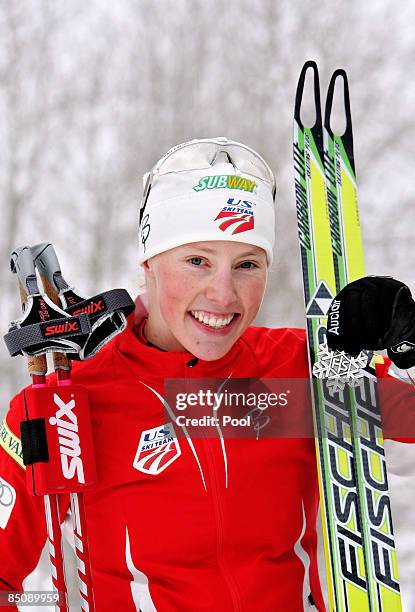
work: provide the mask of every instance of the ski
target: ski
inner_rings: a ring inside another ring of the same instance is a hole
[[[375,367],[373,359],[365,369],[360,385],[353,388],[348,385],[344,390],[345,400],[350,407],[352,426],[352,438],[358,498],[357,503],[363,533],[367,587],[371,611],[401,611],[401,602],[385,456]],[[353,137],[348,80],[345,70],[336,70],[331,77],[327,95],[324,119],[324,158],[327,198],[331,231],[333,259],[337,292],[348,283],[365,276],[363,245],[360,226],[353,147]],[[331,115],[336,82],[340,78],[343,82],[345,129],[342,135],[335,134],[331,127]]]
[[[364,275],[363,252],[358,215],[351,129],[350,104],[346,104],[347,129],[343,137],[336,137],[330,129],[330,117],[336,73],[330,84],[323,131],[318,70],[315,62],[306,62],[300,75],[296,94],[294,124],[294,162],[298,233],[302,264],[310,372],[312,383],[313,413],[330,612],[401,610],[383,446],[383,440],[371,434],[381,427],[376,399],[374,370],[368,367],[360,386],[353,390],[348,386],[342,388],[340,375],[329,381],[315,366],[331,368],[337,363],[338,372],[342,372],[342,362],[327,351],[325,340],[328,309],[337,291],[349,281]],[[301,120],[301,106],[306,74],[309,69],[313,71],[316,120],[312,127],[305,127]],[[335,151],[343,153],[343,165]],[[359,371],[362,362],[357,360],[355,367]],[[342,181],[342,171],[347,173],[347,180]],[[348,88],[345,80],[345,95],[348,101]],[[359,437],[358,432],[363,432],[368,438]]]

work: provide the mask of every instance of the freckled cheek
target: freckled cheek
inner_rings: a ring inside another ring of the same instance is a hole
[[[162,297],[162,308],[163,316],[169,320],[181,320],[193,300],[194,294],[194,284],[188,275],[168,274],[163,276],[160,286]]]
[[[239,295],[243,302],[244,307],[248,313],[255,312],[259,308],[265,288],[265,281],[262,279],[252,279],[249,283],[245,283],[241,285]]]

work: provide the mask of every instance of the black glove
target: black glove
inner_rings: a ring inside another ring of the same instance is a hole
[[[332,303],[328,314],[327,337],[328,347],[333,350],[342,350],[355,357],[362,349],[375,350],[388,349],[388,357],[400,368],[408,368],[415,365],[415,304],[408,286],[390,277],[369,276],[353,282],[345,286],[337,295]]]

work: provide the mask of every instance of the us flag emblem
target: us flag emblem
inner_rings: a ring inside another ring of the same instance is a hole
[[[173,424],[170,422],[165,424],[142,432],[133,465],[134,468],[144,473],[155,475],[159,474],[181,455],[181,450],[174,429]]]

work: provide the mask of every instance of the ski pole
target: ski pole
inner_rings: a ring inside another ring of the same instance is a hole
[[[77,566],[78,583],[81,600],[82,611],[88,612],[93,612],[95,608],[94,603],[92,577],[90,562],[87,530],[84,501],[84,494],[80,492],[78,493],[70,493],[71,512],[73,527]],[[56,374],[58,386],[68,386],[72,385],[71,374],[71,362],[63,352],[54,352],[53,357],[54,369]],[[53,270],[46,268],[41,268],[39,272],[45,294],[50,298],[53,303],[59,306],[59,295],[53,277]]]
[[[58,493],[69,493],[78,571],[77,575],[83,611],[95,610],[83,491],[96,482],[96,473],[87,389],[72,382],[70,359],[84,360],[92,357],[116,335],[127,327],[127,316],[134,310],[134,303],[125,289],[114,289],[86,299],[78,295],[63,278],[53,245],[44,243],[30,248],[25,246],[13,252],[11,262],[12,271],[18,274],[23,306],[23,316],[10,324],[4,340],[11,356],[25,355],[29,360],[33,386],[24,390],[24,411],[20,428],[24,464],[26,468],[26,482],[29,494],[45,496],[45,511],[50,550],[53,585],[60,589],[65,598],[59,602],[60,610],[67,610],[67,592],[64,572],[58,502]],[[57,384],[47,378],[47,353],[52,353]],[[40,294],[36,274],[36,267],[42,279],[45,293]]]
[[[64,612],[68,611],[67,591],[63,559],[58,498],[58,494],[45,494],[44,500],[46,524],[53,589],[58,595],[58,603],[54,609]],[[38,295],[39,291],[37,283],[35,269],[30,248],[26,247],[13,252],[11,258],[11,270],[17,274],[18,278],[21,303],[24,311],[29,296]],[[32,381],[32,389],[36,390],[47,387],[46,379],[47,367],[47,359],[45,354],[28,357],[28,368]]]

